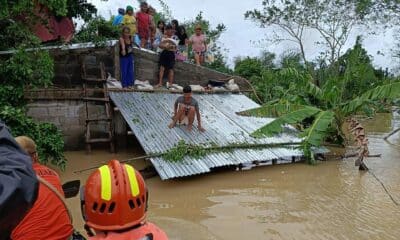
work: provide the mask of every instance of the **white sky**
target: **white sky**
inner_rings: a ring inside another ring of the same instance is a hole
[[[244,0],[240,1],[236,0],[164,0],[169,6],[173,16],[181,22],[185,20],[192,19],[196,16],[198,12],[203,11],[203,15],[214,27],[219,23],[224,23],[228,30],[222,35],[220,39],[224,46],[229,51],[225,53],[231,65],[235,56],[258,56],[263,49],[279,54],[289,49],[293,49],[296,47],[292,43],[286,42],[276,45],[269,45],[262,48],[253,43],[258,41],[264,39],[267,34],[271,34],[271,30],[267,29],[258,28],[255,23],[244,19],[244,13],[248,10],[256,8],[260,9],[262,0]],[[387,67],[391,68],[397,65],[390,55],[390,48],[393,47],[393,42],[392,31],[373,36],[368,37],[364,39],[364,44],[369,54],[373,56],[375,66],[380,67]],[[95,4],[99,11],[99,14],[108,19],[111,14],[116,14],[118,8],[130,5],[137,7],[138,5],[136,0],[110,0],[106,1],[100,0],[88,0]],[[320,50],[314,43],[318,38],[310,33],[306,37],[306,54],[308,59],[312,60],[319,54]],[[353,36],[349,40],[345,50],[355,44],[355,36],[363,30],[359,30],[354,32]],[[147,0],[148,3],[157,9],[161,9],[157,0]],[[385,56],[376,53],[379,51],[383,52]]]

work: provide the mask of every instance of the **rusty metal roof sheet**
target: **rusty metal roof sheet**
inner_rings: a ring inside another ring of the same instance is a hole
[[[167,127],[171,120],[174,102],[179,95],[166,93],[162,94],[131,92],[113,92],[109,95],[120,111],[137,138],[147,155],[148,154],[164,153],[175,146],[181,140],[193,145],[210,146],[214,145],[225,146],[236,144],[261,144],[284,143],[298,143],[302,140],[294,135],[294,130],[272,137],[257,139],[250,136],[252,132],[274,119],[268,118],[244,117],[235,113],[260,106],[244,95],[238,94],[201,94],[193,96],[199,103],[203,126],[207,131],[201,134],[195,126],[192,132],[187,132],[182,126],[171,129]],[[191,159],[187,157],[181,162],[173,162],[167,161],[160,157],[150,159],[162,179],[168,179],[210,172],[212,168],[250,163],[254,161],[269,161],[276,160],[280,163],[292,162],[292,157],[297,157],[303,154],[297,149],[285,148],[258,149],[236,149],[226,152],[211,153],[200,159]]]

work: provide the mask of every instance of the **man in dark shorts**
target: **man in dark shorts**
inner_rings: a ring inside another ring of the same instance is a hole
[[[173,36],[173,29],[171,25],[167,25],[165,29],[165,34],[162,39],[159,48],[163,50],[162,51],[160,55],[159,62],[160,65],[159,80],[157,87],[161,87],[165,71],[168,71],[168,78],[169,86],[173,85],[174,73],[175,57],[175,53],[177,49],[177,41],[172,38]]]
[[[174,114],[173,119],[168,128],[174,128],[177,124],[182,125],[186,125],[188,131],[191,131],[192,129],[195,116],[196,116],[198,123],[198,127],[199,131],[204,132],[205,130],[201,124],[201,119],[198,102],[192,97],[192,91],[190,86],[185,86],[183,90],[183,96],[178,97],[174,105]]]

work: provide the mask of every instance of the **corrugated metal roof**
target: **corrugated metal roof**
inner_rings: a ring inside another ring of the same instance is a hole
[[[173,112],[173,105],[179,94],[165,94],[130,92],[110,92],[111,98],[118,108],[147,154],[163,153],[174,147],[181,139],[190,144],[205,146],[216,144],[221,147],[233,144],[260,144],[283,143],[298,143],[302,140],[294,135],[294,130],[272,137],[257,139],[250,136],[252,132],[274,119],[268,118],[244,117],[235,113],[260,106],[246,96],[238,94],[202,94],[193,96],[199,103],[203,126],[207,131],[201,134],[195,126],[192,132],[187,132],[184,127],[168,128]],[[186,157],[183,162],[176,163],[167,161],[160,157],[150,159],[162,179],[166,179],[187,176],[209,172],[212,168],[249,163],[256,161],[271,161],[275,159],[279,159],[278,163],[291,162],[291,158],[303,155],[299,150],[287,148],[272,148],[268,149],[237,149],[227,152],[211,153],[200,159],[190,159]]]

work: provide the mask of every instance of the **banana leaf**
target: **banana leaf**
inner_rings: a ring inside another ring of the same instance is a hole
[[[335,119],[335,113],[331,111],[322,111],[320,112],[319,112],[312,124],[309,128],[307,128],[301,136],[304,137],[304,142],[310,143],[309,144],[309,145],[314,146],[320,146],[323,142],[325,138],[329,133],[328,130],[330,126]]]
[[[266,125],[252,133],[251,135],[254,137],[272,136],[272,135],[280,133],[283,131],[283,125],[288,124],[293,124],[301,122],[305,119],[309,117],[311,117],[321,112],[321,110],[317,108],[308,106],[304,106],[304,107],[286,114],[285,114]]]
[[[400,98],[400,82],[395,82],[393,83],[380,86],[366,92],[360,96],[350,101],[343,105],[341,109],[344,114],[345,112],[345,115],[349,115],[354,113],[358,111],[364,104],[369,103],[372,101],[383,100],[388,99],[393,100],[399,98]]]

